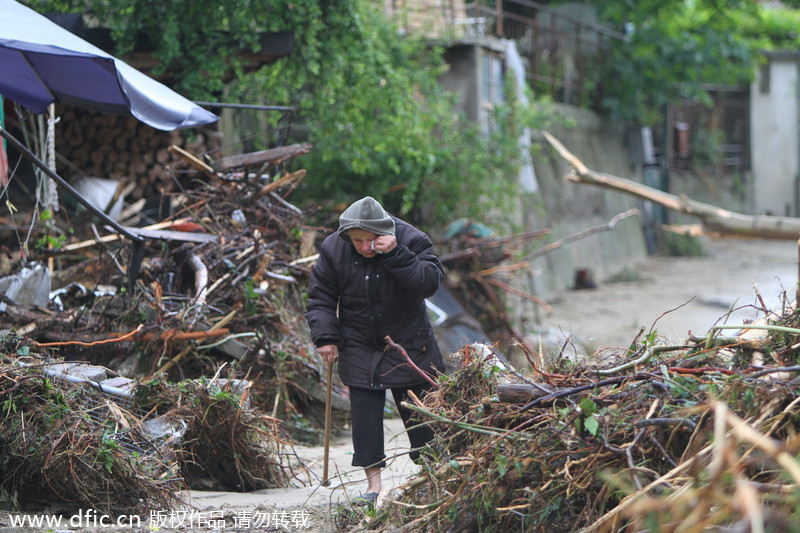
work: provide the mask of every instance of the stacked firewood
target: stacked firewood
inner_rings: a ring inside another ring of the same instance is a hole
[[[120,182],[134,184],[127,196],[130,201],[176,191],[180,180],[176,180],[176,174],[187,168],[185,162],[168,150],[172,146],[177,146],[192,154],[216,153],[220,146],[220,137],[213,128],[201,128],[168,132],[159,131],[133,118],[99,113],[72,107],[64,107],[56,128],[56,147],[60,157],[56,164],[58,173],[67,178],[77,175],[119,180]]]

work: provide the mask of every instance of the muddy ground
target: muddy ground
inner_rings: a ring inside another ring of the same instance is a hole
[[[776,307],[785,291],[793,301],[798,271],[797,242],[726,238],[722,239],[702,238],[705,255],[700,257],[648,257],[624,272],[625,281],[598,280],[598,288],[566,291],[549,301],[553,308],[551,313],[541,312],[540,324],[561,339],[571,336],[591,349],[613,346],[628,346],[643,326],[646,332],[654,330],[669,343],[680,343],[690,335],[705,335],[714,324],[738,324],[762,316],[757,291],[768,308]]]

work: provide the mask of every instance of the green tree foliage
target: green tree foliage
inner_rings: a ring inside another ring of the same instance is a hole
[[[626,39],[615,43],[611,54],[605,58],[601,84],[602,110],[616,117],[646,124],[657,122],[665,106],[683,99],[708,102],[708,85],[742,85],[750,82],[758,65],[763,59],[761,52],[776,49],[797,50],[800,45],[798,0],[788,0],[779,5],[751,0],[590,0],[597,7],[599,20],[626,34]]]
[[[151,50],[155,64],[152,75],[168,80],[173,89],[196,100],[217,99],[222,92],[225,80],[230,78],[231,72],[241,72],[242,60],[236,55],[243,51],[258,51],[260,33],[294,27],[301,28],[310,20],[319,15],[318,11],[303,9],[315,3],[303,2],[291,4],[281,0],[168,0],[22,0],[26,5],[42,13],[79,12],[83,14],[86,22],[111,29],[117,56],[124,59],[140,47]]]
[[[345,201],[369,194],[386,202],[395,212],[418,215],[424,211],[441,223],[454,216],[469,216],[471,208],[483,213],[507,192],[519,160],[512,116],[497,116],[503,123],[497,134],[482,135],[477,126],[457,115],[452,96],[442,92],[436,76],[445,70],[440,50],[428,48],[422,40],[410,36],[402,37],[381,14],[373,2],[342,2],[326,7],[320,33],[300,46],[295,57],[264,69],[257,78],[260,93],[299,108],[302,122],[308,124],[314,151],[302,162],[315,169],[307,183],[306,190],[318,198],[332,198]],[[435,209],[425,209],[435,202]]]
[[[390,210],[418,222],[442,224],[455,217],[484,215],[512,200],[520,159],[518,140],[522,117],[532,116],[512,99],[495,113],[495,131],[486,133],[457,113],[453,95],[443,92],[436,77],[446,69],[441,50],[415,37],[401,35],[382,13],[382,2],[375,0],[218,0],[214,2],[191,0],[60,0],[44,2],[27,2],[41,11],[82,11],[113,28],[119,56],[124,57],[142,37],[153,45],[159,65],[155,73],[168,72],[178,80],[173,87],[194,99],[222,99],[247,103],[296,107],[295,119],[315,148],[301,160],[308,174],[297,194],[309,199],[347,202],[369,193],[383,202]],[[292,55],[247,75],[235,53],[256,46],[259,31],[291,31],[296,43]],[[232,72],[236,74],[234,82],[225,82]]]
[[[605,59],[602,88],[602,107],[611,114],[624,119],[647,123],[657,120],[665,105],[685,98],[703,102],[708,99],[705,88],[708,84],[725,85],[738,85],[753,78],[756,43],[739,30],[739,21],[747,19],[758,21],[762,12],[757,3],[750,0],[685,0],[665,2],[660,0],[596,0],[600,19],[625,32],[626,39],[616,43],[611,55]]]
[[[760,50],[787,50],[796,51],[800,46],[800,12],[797,8],[800,2],[783,2],[783,6],[771,6],[767,8],[760,8],[757,16],[752,16],[742,12],[734,14],[734,25],[742,34],[747,39],[752,42],[754,47]]]

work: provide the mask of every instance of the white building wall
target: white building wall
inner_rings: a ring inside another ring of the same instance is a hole
[[[758,72],[756,80],[751,86],[751,132],[752,170],[754,178],[754,206],[757,214],[785,215],[796,216],[798,208],[796,186],[800,170],[800,142],[798,138],[798,57],[794,54],[769,56],[769,64]]]

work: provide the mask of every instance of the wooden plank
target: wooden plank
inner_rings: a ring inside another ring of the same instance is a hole
[[[173,144],[167,149],[172,153],[182,158],[195,168],[210,177],[215,177],[214,169],[209,165],[178,146]]]
[[[243,154],[225,157],[218,160],[214,163],[214,170],[218,171],[227,171],[233,169],[267,162],[278,163],[305,153],[309,152],[312,146],[309,142],[308,143],[296,144]]]

